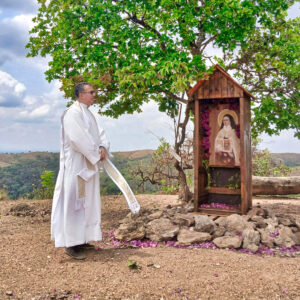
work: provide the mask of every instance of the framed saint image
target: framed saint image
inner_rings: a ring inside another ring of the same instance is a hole
[[[210,142],[211,146],[210,153],[210,165],[223,166],[240,166],[240,140],[238,134],[239,125],[239,121],[238,114],[233,110],[228,109],[223,106],[223,107],[219,109],[215,109],[211,115],[210,124],[213,123],[211,137]]]

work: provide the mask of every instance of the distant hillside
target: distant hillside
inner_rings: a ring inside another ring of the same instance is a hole
[[[6,167],[12,164],[17,163],[21,161],[28,160],[35,160],[39,158],[43,158],[48,157],[58,156],[58,153],[44,152],[29,152],[27,153],[18,153],[16,154],[0,153],[0,167]]]
[[[59,155],[59,153],[47,152],[29,152],[27,153],[18,153],[14,154],[14,153],[10,154],[6,153],[0,153],[0,167],[6,167],[12,164],[20,162],[26,160],[35,160],[39,158],[54,157],[60,156]],[[125,159],[130,159],[130,160],[147,158],[151,156],[154,151],[155,150],[148,149],[144,149],[146,150],[139,150],[122,152],[120,151],[111,153],[115,156],[116,155]]]
[[[41,152],[28,152],[30,153],[6,154],[0,154],[0,191],[5,191],[10,199],[17,199],[21,197],[26,197],[30,198],[34,189],[40,187],[40,175],[45,170],[53,170],[56,178],[59,166],[59,153]],[[140,182],[133,172],[141,163],[144,167],[151,163],[151,156],[155,150],[141,150],[121,152],[114,152],[113,162],[127,180],[134,192],[140,191]],[[294,153],[273,153],[272,157],[274,164],[278,164],[282,163],[287,166],[292,167],[292,171],[291,175],[300,175],[300,154]],[[103,171],[100,175],[101,194],[118,194],[120,191],[107,175]],[[145,183],[143,192],[148,193],[156,192],[159,188],[149,183]]]
[[[6,167],[10,165],[21,161],[28,160],[34,160],[38,158],[41,158],[57,156],[59,155],[58,153],[44,152],[30,152],[26,153],[20,153],[14,154],[0,153],[0,167]],[[290,167],[300,166],[300,153],[272,153],[271,155],[275,162],[282,161],[283,164]],[[123,151],[113,152],[113,155],[121,158],[133,160],[138,159],[142,159],[147,158],[151,156],[155,150],[146,149],[144,150],[127,151],[121,152]]]
[[[58,173],[59,165],[59,153],[41,152],[28,152],[30,153],[6,154],[0,154],[0,192],[2,190],[6,192],[10,199],[17,199],[21,197],[31,198],[34,189],[40,187],[40,175],[45,170],[49,170],[54,171],[55,180]],[[127,180],[133,190],[136,191],[139,189],[139,183],[132,172],[141,163],[145,164],[149,163],[152,154],[155,150],[135,150],[137,151],[117,152],[113,153],[113,162]],[[118,194],[120,191],[107,175],[101,172],[100,176],[101,190],[102,194]],[[157,191],[157,188],[149,184],[146,187],[145,192],[151,193]]]
[[[149,157],[152,155],[155,150],[147,149],[143,150],[139,150],[124,152],[115,152],[112,154],[116,154],[121,156],[122,157],[130,159],[139,159]]]
[[[289,167],[293,167],[300,166],[300,153],[272,153],[272,158],[276,161],[281,160],[283,164]]]

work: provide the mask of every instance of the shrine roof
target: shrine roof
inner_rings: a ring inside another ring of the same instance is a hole
[[[211,77],[215,74],[216,71],[218,71],[229,80],[237,87],[241,89],[245,94],[254,99],[256,98],[248,91],[233,79],[220,65],[216,64],[214,67],[213,73],[211,74],[205,74],[202,79],[201,79],[188,91],[188,95],[191,96],[207,81],[209,81]]]

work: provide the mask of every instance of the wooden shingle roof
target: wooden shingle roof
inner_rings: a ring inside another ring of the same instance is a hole
[[[239,97],[243,97],[244,93],[251,98],[255,99],[255,97],[238,83],[220,66],[217,63],[214,67],[214,70],[212,74],[206,75],[192,88],[188,92],[189,97],[195,94],[194,93],[198,91],[198,99],[222,98]]]

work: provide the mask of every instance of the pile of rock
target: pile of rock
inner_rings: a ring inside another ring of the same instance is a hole
[[[10,210],[5,214],[7,215],[11,215],[21,217],[37,217],[45,219],[45,221],[50,219],[51,210],[50,208],[46,208],[40,207],[36,205],[29,205],[25,203],[18,203],[10,208]]]
[[[212,241],[218,248],[245,248],[252,252],[256,252],[261,247],[291,247],[295,245],[300,245],[300,217],[296,215],[276,215],[269,209],[262,208],[258,206],[253,208],[247,215],[242,216],[237,214],[233,214],[226,217],[213,217],[205,215],[195,214],[191,205],[187,205],[176,207],[168,207],[163,210],[143,210],[137,215],[128,214],[124,219],[120,221],[120,226],[115,232],[115,238],[121,240],[139,240],[145,238],[158,242],[162,241],[177,240],[177,243],[186,245],[196,243],[200,243]]]

